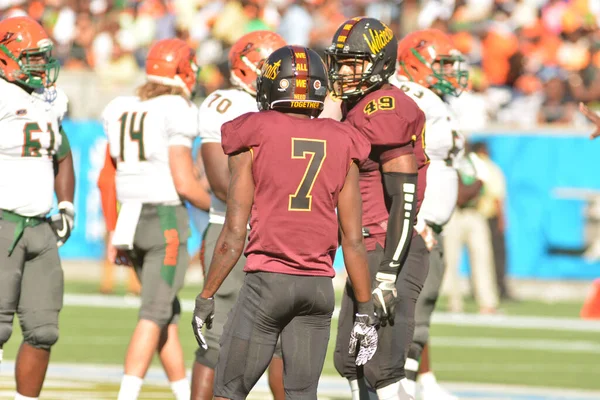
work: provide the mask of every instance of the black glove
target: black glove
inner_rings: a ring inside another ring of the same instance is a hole
[[[374,304],[370,301],[366,303],[359,303],[355,317],[353,329],[351,333],[349,347],[349,353],[353,356],[356,352],[357,343],[360,345],[358,353],[355,360],[355,365],[360,366],[366,364],[373,356],[377,349],[378,341],[378,337],[376,329],[377,319],[374,314]]]
[[[58,204],[59,213],[52,215],[49,222],[57,238],[57,246],[60,247],[65,243],[70,236],[73,229],[75,213],[74,206],[70,201],[63,201]]]
[[[396,275],[392,274],[387,274],[379,272],[376,276],[375,284],[377,285],[372,292],[372,297],[375,310],[375,313],[379,319],[382,327],[386,326],[388,321],[392,325],[394,324],[395,310],[397,300]]]
[[[199,346],[206,350],[209,348],[202,333],[202,327],[206,324],[207,329],[211,329],[214,316],[214,297],[206,298],[202,298],[199,294],[195,301],[195,307],[193,315],[192,324],[193,329],[196,340]]]

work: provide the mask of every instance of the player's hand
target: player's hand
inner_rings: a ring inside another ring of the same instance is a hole
[[[432,229],[429,225],[425,225],[425,226],[421,232],[419,232],[420,236],[422,237],[429,252],[431,252],[433,248],[437,243],[436,239],[435,239],[433,230]]]
[[[374,314],[374,307],[372,302],[366,303],[359,303],[357,312],[355,315],[354,325],[351,333],[349,347],[349,355],[356,355],[355,363],[358,367],[367,363],[373,356],[377,350],[378,338],[376,328],[377,320]],[[357,344],[359,347],[358,354],[356,354]]]
[[[114,231],[108,233],[107,245],[106,252],[108,261],[116,265],[126,266],[133,267],[133,263],[127,251],[117,249],[112,243],[112,239]]]
[[[386,326],[389,321],[389,325],[394,325],[395,309],[397,300],[396,275],[393,274],[377,273],[375,283],[377,285],[372,292],[372,297],[376,315],[380,322],[382,327]]]
[[[50,218],[50,224],[57,238],[57,246],[60,247],[67,241],[71,234],[72,229],[73,229],[75,213],[74,206],[70,201],[63,201],[58,204],[59,212]]]
[[[202,333],[202,327],[206,324],[207,329],[211,329],[214,316],[214,297],[204,298],[198,295],[195,301],[195,307],[193,315],[192,324],[193,329],[196,340],[199,346],[206,350],[209,348]]]
[[[591,110],[583,103],[579,103],[579,109],[582,114],[591,122],[596,125],[596,129],[590,136],[591,139],[595,139],[596,137],[600,136],[600,115]]]

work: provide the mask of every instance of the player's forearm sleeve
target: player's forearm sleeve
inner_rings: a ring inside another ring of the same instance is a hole
[[[398,275],[405,260],[410,244],[413,232],[413,225],[417,209],[417,185],[418,175],[415,173],[404,173],[390,172],[383,174],[384,184],[387,195],[392,199],[388,223],[384,253],[384,257],[380,265],[378,272],[382,274],[388,274]]]

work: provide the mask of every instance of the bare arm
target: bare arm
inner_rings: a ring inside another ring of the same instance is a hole
[[[169,147],[169,164],[175,187],[177,193],[192,204],[193,206],[202,210],[208,211],[210,207],[210,197],[208,192],[202,187],[202,183],[197,179],[195,175],[191,148],[184,146],[176,145]]]
[[[591,122],[595,125],[596,129],[595,130],[590,136],[591,139],[595,139],[596,137],[600,136],[600,115],[591,110],[586,106],[582,103],[579,104],[579,109],[582,114]]]
[[[359,184],[359,171],[357,165],[353,162],[346,177],[345,183],[339,195],[338,202],[338,215],[341,233],[341,244],[343,252],[345,267],[353,287],[355,295],[357,301],[363,303],[371,300],[371,281],[362,231],[362,203]]]
[[[66,201],[72,203],[74,199],[75,178],[74,171],[72,153],[69,151],[64,158],[58,160],[58,167],[54,187],[58,202]]]
[[[223,201],[227,201],[227,193],[230,176],[228,165],[227,157],[224,153],[220,143],[204,143],[201,147],[201,152],[205,167],[205,172],[212,191],[216,197]]]
[[[254,180],[252,174],[252,157],[249,151],[229,156],[229,167],[231,175],[227,199],[227,211],[223,228],[217,242],[207,278],[200,296],[205,299],[213,296],[231,271],[239,259],[243,251],[247,232],[247,225],[254,197]]]
[[[62,140],[56,156],[57,166],[54,189],[59,203],[65,201],[72,203],[74,199],[74,193],[75,179],[72,155],[68,138],[61,125],[58,130]]]
[[[476,180],[473,184],[469,185],[465,185],[462,181],[459,175],[458,183],[458,187],[457,206],[461,207],[463,206],[473,199],[478,196],[483,185],[483,182],[480,180]]]

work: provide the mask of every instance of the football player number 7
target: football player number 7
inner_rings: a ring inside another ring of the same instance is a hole
[[[291,155],[291,159],[309,159],[303,177],[298,185],[295,193],[289,195],[289,202],[288,211],[311,211],[312,207],[312,199],[311,192],[326,157],[326,152],[327,142],[324,140],[312,139],[292,138]]]

